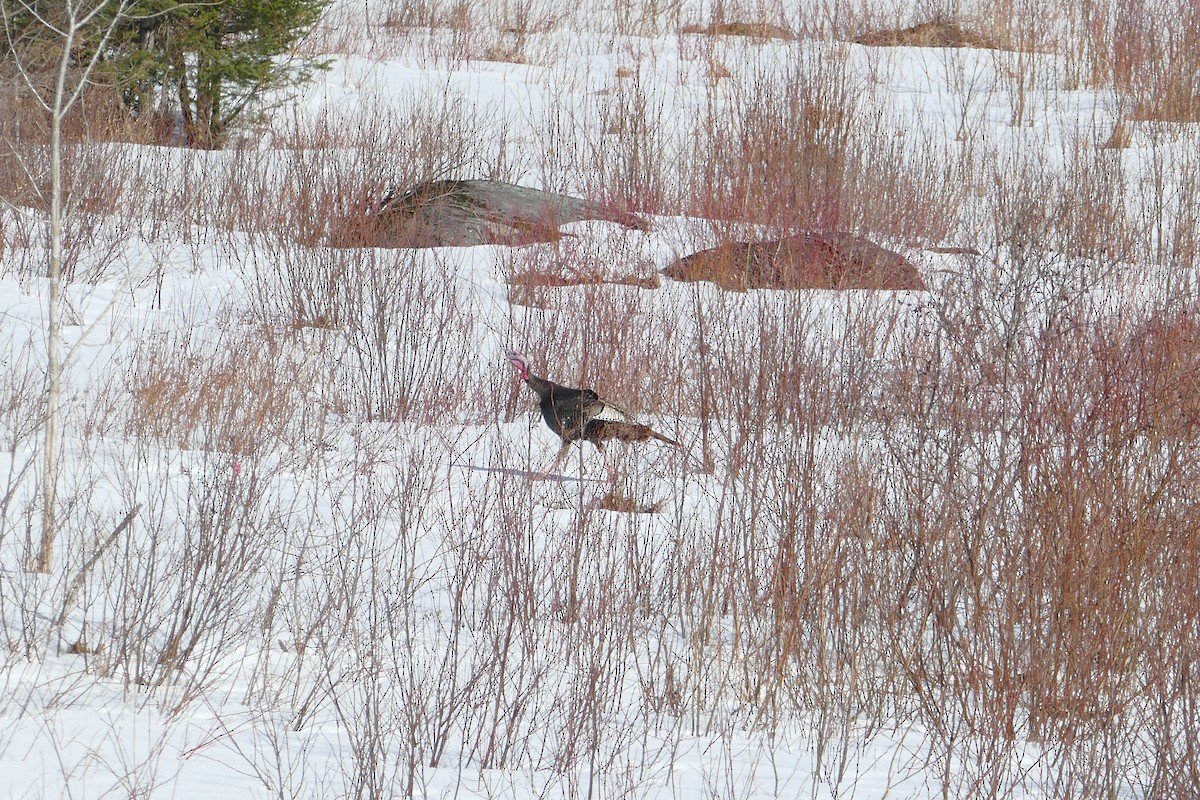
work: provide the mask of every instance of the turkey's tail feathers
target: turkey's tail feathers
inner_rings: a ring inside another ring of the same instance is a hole
[[[617,440],[629,442],[640,442],[650,440],[657,440],[678,448],[682,447],[680,443],[656,432],[646,425],[634,422],[596,419],[589,421],[586,438],[598,444],[606,440]]]

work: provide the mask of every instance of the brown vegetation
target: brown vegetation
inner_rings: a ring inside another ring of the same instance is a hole
[[[1148,3],[1122,5],[1112,18],[1111,61],[1116,88],[1129,106],[1131,119],[1187,123],[1200,122],[1200,5],[1184,0],[1153,0]],[[1170,17],[1170,24],[1161,24],[1164,17]]]
[[[1112,394],[1107,412],[1127,421],[1131,434],[1193,439],[1200,436],[1200,310],[1192,303],[1186,307],[1168,311],[1161,316],[1138,325],[1135,329],[1117,328],[1097,342],[1096,353],[1097,365]]]
[[[133,405],[128,409],[127,432],[165,446],[235,452],[244,456],[256,452],[287,430],[305,391],[315,376],[292,364],[284,356],[285,344],[265,330],[247,332],[246,337],[210,350],[183,337],[148,343],[137,351],[128,387]]]

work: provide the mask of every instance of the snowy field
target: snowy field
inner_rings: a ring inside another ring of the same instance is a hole
[[[1200,344],[1196,288],[1200,114],[1168,104],[1162,86],[1200,74],[1200,18],[1189,4],[963,4],[961,21],[1004,49],[860,46],[855,35],[927,21],[944,4],[823,0],[773,3],[363,0],[336,3],[302,47],[331,61],[311,86],[274,98],[219,151],[92,140],[70,143],[62,354],[66,371],[53,569],[29,571],[41,538],[47,309],[43,208],[14,196],[0,209],[0,796],[16,798],[665,798],[1196,797],[1200,794]],[[581,221],[559,243],[404,250],[329,247],[327,233],[365,200],[435,178],[487,178],[572,194],[646,215],[651,231]],[[926,292],[723,290],[710,283],[555,282],[578,275],[652,278],[679,257],[723,241],[800,228],[854,231],[907,257],[923,274]],[[521,350],[535,372],[564,384],[593,386],[684,446],[576,447],[556,480],[538,480],[560,447],[504,355]],[[713,34],[713,22],[779,25],[791,38]]]

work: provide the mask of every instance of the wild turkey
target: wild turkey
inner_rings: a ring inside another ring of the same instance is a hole
[[[571,442],[587,440],[603,452],[606,441],[615,439],[628,442],[657,440],[679,448],[679,443],[657,433],[647,426],[634,421],[627,412],[600,398],[594,390],[566,387],[532,374],[522,356],[515,351],[509,353],[509,361],[525,382],[539,396],[542,415],[548,427],[562,439],[562,446],[555,461],[556,468],[567,455]]]

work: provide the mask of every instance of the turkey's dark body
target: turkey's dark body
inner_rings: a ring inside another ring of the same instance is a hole
[[[620,408],[602,400],[594,390],[566,387],[532,374],[521,357],[514,352],[509,359],[528,386],[539,396],[541,414],[548,427],[559,436],[563,444],[556,463],[564,458],[572,442],[587,440],[602,451],[607,440],[642,441],[653,439],[678,447],[678,443],[655,432],[647,426],[635,422]]]

